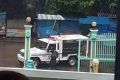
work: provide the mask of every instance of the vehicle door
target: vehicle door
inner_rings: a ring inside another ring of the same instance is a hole
[[[75,40],[71,40],[67,41],[69,40],[64,40],[63,43],[63,48],[62,57],[68,57],[68,55],[75,55],[76,54],[78,50],[77,51],[78,47],[78,42]]]

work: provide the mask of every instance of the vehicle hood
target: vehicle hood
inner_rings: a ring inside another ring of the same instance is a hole
[[[32,48],[30,48],[30,54],[45,54],[46,52],[46,50],[42,50],[38,48],[34,47]],[[20,51],[24,53],[25,51],[25,49],[21,49]]]

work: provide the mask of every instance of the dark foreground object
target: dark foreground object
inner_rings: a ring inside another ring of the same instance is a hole
[[[19,73],[11,71],[0,71],[0,80],[29,80],[27,77]]]

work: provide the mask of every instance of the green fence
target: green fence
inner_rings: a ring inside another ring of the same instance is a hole
[[[81,52],[80,54],[80,71],[87,71],[89,72],[90,62],[91,61],[94,59],[98,59],[100,62],[99,68],[100,66],[101,68],[100,72],[103,72],[101,71],[108,72],[114,72],[114,64],[115,60],[116,48],[116,33],[106,33],[102,34],[96,36],[98,37],[94,40],[89,39],[88,42],[89,42],[87,45],[85,41],[83,44],[86,45],[86,51],[87,49],[86,54],[84,57]],[[86,66],[86,68],[87,69],[83,70],[82,66],[83,67],[85,68]],[[110,68],[108,71],[103,71],[106,70],[108,68]],[[81,48],[82,50],[83,45]],[[87,47],[88,44],[88,49]],[[82,42],[81,43],[82,45]]]

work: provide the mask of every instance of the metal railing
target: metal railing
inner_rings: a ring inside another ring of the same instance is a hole
[[[79,68],[81,72],[81,70],[84,71],[82,67],[85,67],[83,68],[87,67],[86,68],[85,71],[89,72],[90,65],[90,61],[92,61],[94,59],[98,59],[100,61],[100,65],[99,65],[101,68],[100,72],[101,70],[101,72],[105,70],[106,70],[106,68],[110,67],[112,71],[105,71],[108,72],[114,72],[114,64],[115,60],[116,48],[116,33],[103,33],[105,34],[100,34],[96,36],[98,37],[94,40],[91,39],[85,42],[86,41],[80,43],[82,44],[79,45],[85,45],[86,47],[86,54],[83,56],[80,50],[80,63],[79,65],[81,66],[78,66],[78,70]],[[81,51],[82,49],[82,47],[84,46],[80,47]],[[86,43],[89,42],[88,44]]]
[[[89,57],[93,58],[97,58],[103,60],[101,59],[106,60],[112,59],[111,60],[115,59],[116,49],[116,34],[114,33],[106,33],[104,34],[98,35],[96,40],[90,40],[91,44],[91,48],[93,49],[90,49],[91,53],[89,54],[93,55]]]

